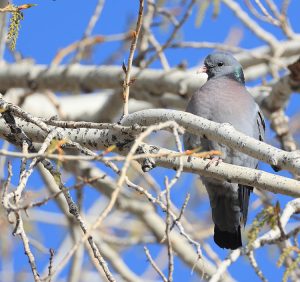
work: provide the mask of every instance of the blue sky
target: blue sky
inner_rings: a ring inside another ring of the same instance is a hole
[[[58,50],[80,39],[93,12],[97,1],[37,0],[38,6],[24,11],[25,18],[21,24],[20,34],[17,43],[17,50],[25,57],[33,58],[36,64],[49,64],[56,54]],[[239,29],[243,34],[239,45],[244,48],[253,48],[262,44],[261,40],[257,38],[237,20],[226,7],[222,4],[220,14],[216,20],[212,18],[212,8],[208,10],[201,27],[195,26],[197,8],[193,10],[193,14],[184,26],[183,31],[179,36],[178,40],[191,41],[200,41],[223,42],[232,28]],[[128,18],[136,17],[139,0],[106,0],[102,15],[94,30],[93,34],[106,35],[125,32],[127,26]],[[174,49],[165,52],[172,66],[175,66],[184,60],[188,62],[189,68],[200,64],[203,59],[211,50]],[[280,281],[283,271],[275,266],[274,258],[278,256],[278,251],[269,249],[256,251],[256,258],[267,278],[271,281]],[[66,230],[52,225],[40,224],[39,226],[43,232],[42,236],[48,247],[57,248],[64,236]],[[233,277],[243,279],[239,281],[259,281],[253,270],[245,259],[242,258],[230,268]],[[129,265],[139,273],[145,269],[146,261],[143,250],[143,246],[139,246],[132,252],[125,252],[124,256]],[[190,185],[191,181],[191,175],[186,174],[174,189],[173,201],[178,204],[183,202],[186,192],[195,193]],[[106,43],[95,47],[95,52],[92,58],[92,63],[102,65],[108,55],[118,48],[119,43]],[[191,274],[188,268],[176,260],[175,265],[175,281],[197,281],[196,275]],[[300,26],[298,22],[300,7],[300,1],[293,0],[289,10],[291,22],[296,32],[300,32]],[[15,253],[14,262],[18,270],[28,268],[27,260],[20,244],[18,244]],[[288,114],[293,115],[298,111],[300,104],[300,96],[293,95],[288,110]],[[94,197],[100,196],[90,188],[86,188],[85,202],[87,207],[93,202]],[[48,261],[48,256],[35,251],[39,262],[38,267],[42,270]],[[170,29],[164,30],[156,28],[155,33],[158,40],[163,43]],[[163,183],[164,175],[170,173],[165,170],[157,170],[150,172],[156,177],[159,183]],[[262,26],[275,34],[277,38],[284,39],[283,34],[276,28],[260,22]],[[30,185],[37,189],[41,188],[41,183],[36,175],[31,178]],[[58,211],[57,207],[51,201],[42,210]],[[212,244],[214,250],[224,258],[228,252],[217,248]],[[149,246],[154,257],[158,252],[158,248],[154,246]],[[252,221],[257,211],[250,211],[248,223]],[[8,61],[12,62],[12,57],[7,50],[5,57]],[[121,65],[126,56],[117,59],[116,64]],[[194,207],[200,210],[208,209],[207,205]],[[277,196],[283,203],[290,198]],[[271,171],[268,165],[261,165],[264,170]],[[160,68],[160,63],[154,63],[151,67]],[[169,6],[176,6],[177,1],[173,1]],[[23,4],[23,1],[15,1],[15,4]],[[55,236],[46,236],[45,234],[55,234]],[[272,135],[269,130],[269,142]],[[63,62],[68,62],[68,58]]]

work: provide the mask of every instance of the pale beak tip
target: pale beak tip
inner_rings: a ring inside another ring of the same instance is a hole
[[[202,73],[207,73],[207,67],[206,66],[202,66],[197,70],[197,74]]]

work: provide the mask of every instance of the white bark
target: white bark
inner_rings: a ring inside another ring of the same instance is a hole
[[[286,152],[247,136],[237,131],[231,126],[227,124],[218,124],[196,116],[191,114],[177,111],[157,110],[148,110],[139,112],[129,115],[124,122],[124,124],[135,124],[146,125],[161,122],[167,120],[174,120],[184,127],[190,132],[197,135],[205,134],[207,138],[211,138],[259,159],[270,163],[274,165],[278,165],[293,172],[299,171],[300,159],[297,152]],[[183,169],[190,172],[197,173],[216,178],[253,186],[276,193],[280,193],[296,197],[300,196],[300,182],[295,180],[252,169],[223,163],[216,166],[207,167],[209,160],[205,160],[183,156]],[[73,129],[66,129],[58,128],[57,133],[59,138],[77,142],[83,146],[93,150],[97,150],[106,148],[112,145],[116,145],[121,154],[126,155],[130,149],[131,141],[136,138],[133,133],[125,132],[119,132],[115,130],[103,130],[83,128]],[[155,154],[164,154],[156,159],[156,165],[171,168],[179,168],[179,158],[167,156],[175,152],[154,147]],[[24,122],[18,121],[18,123],[27,135],[35,142],[43,142],[47,134],[36,126]],[[10,132],[5,123],[1,120],[0,124],[1,134],[4,138],[8,138]],[[143,149],[146,153],[153,152],[153,147],[143,144]],[[54,127],[50,126],[48,130],[54,129]],[[91,159],[94,157],[88,157],[86,159]]]
[[[1,89],[6,90],[12,88],[27,88],[37,90],[42,90],[46,89],[54,91],[69,92],[91,92],[100,89],[116,89],[121,91],[122,83],[124,74],[121,66],[85,66],[76,64],[60,66],[55,66],[20,64],[3,64],[0,69],[0,81]],[[167,71],[152,69],[146,69],[140,72],[139,68],[132,67],[132,77],[137,78],[131,87],[133,92],[147,92],[153,95],[161,95],[165,92],[183,96],[191,96],[206,80],[206,75],[197,75],[194,69],[185,71],[174,69]],[[267,73],[269,70],[268,66],[264,63],[270,52],[270,47],[261,47],[250,51],[237,54],[236,56],[244,67],[246,79],[256,79]],[[277,59],[278,68],[282,68],[282,66],[287,64],[286,59],[289,62],[293,61],[298,54],[300,43],[297,41],[278,42],[278,46],[284,50],[281,58]],[[255,68],[253,72],[251,67]]]
[[[170,120],[173,120],[183,127],[189,132],[199,136],[205,135],[209,139],[214,140],[227,145],[264,162],[278,166],[282,169],[286,169],[295,173],[300,173],[300,152],[297,151],[293,152],[287,152],[250,137],[237,131],[229,124],[221,124],[207,120],[189,113],[172,110],[156,109],[152,109],[134,113],[129,116],[123,121],[123,125],[129,125],[138,124],[144,126]]]
[[[61,118],[60,113],[56,107],[44,93],[37,92],[27,97],[22,105],[22,109],[35,116],[43,118],[50,118],[54,116],[59,116],[62,120],[66,120],[96,122],[110,122],[117,121],[122,109],[122,102],[120,94],[110,90],[99,93],[85,94],[72,96],[66,95],[57,97],[56,100],[59,105],[60,111],[64,114]],[[5,95],[5,99],[6,101],[17,105],[25,93],[23,89],[17,89],[15,88],[8,91]],[[153,107],[152,104],[146,101],[131,99],[129,102],[129,108],[131,112],[133,112]]]

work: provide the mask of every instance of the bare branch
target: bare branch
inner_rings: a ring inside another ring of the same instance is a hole
[[[257,140],[249,137],[237,131],[231,126],[228,124],[218,124],[204,119],[191,114],[168,110],[158,109],[152,110],[142,111],[134,113],[124,120],[123,125],[128,125],[136,123],[140,124],[141,126],[145,126],[168,120],[174,120],[192,134],[200,136],[204,134],[208,138],[227,145],[252,156],[258,159],[274,165],[278,166],[282,169],[286,169],[296,173],[300,170],[300,159],[298,153],[296,152],[289,153],[273,147]],[[227,136],[229,131],[231,137]]]
[[[87,26],[81,41],[80,42],[77,48],[78,48],[78,52],[74,58],[73,64],[74,63],[80,61],[83,56],[85,48],[84,40],[88,38],[91,35],[92,31],[94,28],[101,15],[105,1],[106,0],[98,0],[94,13],[90,19],[90,20]]]
[[[132,39],[131,43],[129,56],[128,58],[127,67],[123,68],[123,69],[125,73],[125,78],[123,84],[123,94],[124,106],[123,117],[129,114],[128,109],[129,94],[130,84],[132,83],[131,78],[131,71],[134,53],[135,51],[139,35],[142,24],[142,20],[144,7],[144,0],[139,0],[140,4],[139,8],[138,17],[135,30],[132,34]]]
[[[236,17],[240,19],[250,30],[260,38],[269,44],[270,46],[273,50],[274,51],[276,47],[278,47],[277,43],[278,43],[277,39],[270,33],[265,30],[260,26],[246,14],[246,13],[241,7],[238,3],[232,0],[222,0],[222,2],[226,5],[235,13]]]
[[[254,252],[252,251],[251,251],[247,254],[249,259],[250,263],[254,269],[259,278],[264,282],[267,282],[268,281],[264,276],[258,265],[256,260],[254,256]]]

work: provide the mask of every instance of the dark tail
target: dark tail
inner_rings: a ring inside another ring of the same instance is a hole
[[[250,200],[250,193],[253,189],[253,187],[248,186],[239,184],[238,195],[239,199],[240,207],[242,214],[242,222],[244,226],[246,225],[248,212],[249,198]]]
[[[229,249],[234,250],[242,246],[241,233],[241,231],[240,226],[239,226],[237,231],[233,233],[225,231],[221,231],[218,227],[219,226],[215,225],[214,230],[214,240],[215,242],[219,247]]]

